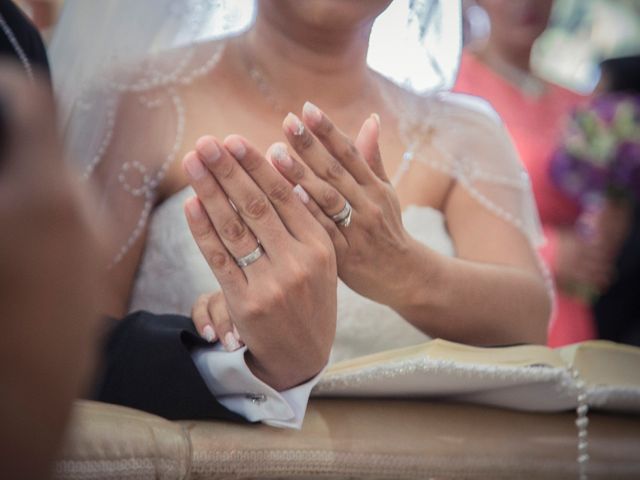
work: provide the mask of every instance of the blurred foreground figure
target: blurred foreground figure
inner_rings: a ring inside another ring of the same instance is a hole
[[[530,175],[534,194],[547,242],[540,252],[553,274],[557,289],[555,313],[550,323],[548,342],[552,347],[595,338],[596,333],[589,302],[572,292],[572,285],[585,283],[605,289],[611,278],[611,261],[602,251],[584,240],[575,226],[581,214],[580,204],[564,195],[552,182],[549,173],[549,163],[560,138],[569,112],[583,100],[581,96],[538,77],[530,68],[531,51],[535,41],[547,27],[553,2],[549,0],[478,0],[477,4],[485,10],[490,18],[491,32],[487,40],[479,45],[471,45],[463,55],[460,71],[455,90],[483,97],[489,100],[503,119],[515,143],[522,160]]]
[[[33,77],[33,67],[41,69],[41,74],[49,75],[49,65],[45,47],[36,27],[30,21],[24,13],[10,0],[0,0],[0,56],[10,56],[20,63],[29,77]]]
[[[48,88],[29,83],[18,64],[0,63],[0,226],[0,318],[2,322],[0,341],[0,477],[8,479],[46,478],[67,420],[72,401],[85,387],[92,369],[96,323],[102,283],[96,264],[102,261],[101,238],[94,222],[86,213],[88,200],[65,167],[56,134],[53,103]]]

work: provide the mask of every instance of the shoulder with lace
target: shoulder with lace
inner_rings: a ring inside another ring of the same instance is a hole
[[[166,51],[126,64],[115,64],[93,83],[85,86],[72,108],[67,134],[72,155],[80,165],[85,178],[92,178],[103,207],[115,217],[118,232],[115,240],[119,247],[113,263],[118,263],[141,234],[154,205],[160,200],[161,187],[170,166],[176,161],[184,143],[185,129],[185,117],[184,92],[194,81],[210,72],[216,65],[223,50],[224,42],[207,42]],[[89,131],[86,125],[93,125]]]
[[[534,245],[541,244],[542,236],[529,179],[509,134],[500,117],[486,100],[469,95],[445,92],[423,95],[408,94],[397,98],[394,107],[398,112],[402,133],[416,161],[427,165],[433,169],[448,175],[480,204],[524,233]]]

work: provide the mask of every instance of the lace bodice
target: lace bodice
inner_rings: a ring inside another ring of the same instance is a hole
[[[135,281],[130,309],[132,311],[142,309],[157,313],[177,313],[189,315],[193,303],[198,295],[219,290],[219,285],[201,254],[189,230],[183,211],[183,202],[195,192],[188,186],[171,197],[158,207],[151,218],[145,252]],[[359,295],[339,281],[338,290],[338,313],[336,338],[331,356],[332,362],[389,349],[425,342],[429,338],[407,322],[393,310]],[[403,212],[404,226],[410,234],[439,253],[450,256],[454,255],[454,248],[447,231],[443,214],[431,208],[410,206]]]

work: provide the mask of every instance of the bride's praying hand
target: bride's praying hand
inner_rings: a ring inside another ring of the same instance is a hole
[[[303,121],[291,112],[285,117],[283,128],[287,139],[301,161],[290,154],[283,143],[273,144],[267,155],[273,164],[294,187],[294,191],[328,233],[336,250],[338,272],[341,280],[359,294],[394,309],[415,326],[431,336],[448,338],[473,344],[525,342],[544,343],[548,312],[548,296],[540,270],[524,236],[514,228],[501,228],[502,220],[484,215],[483,208],[459,187],[452,186],[445,210],[456,220],[451,226],[458,256],[454,258],[439,254],[413,238],[403,227],[400,201],[386,174],[379,147],[380,119],[375,113],[365,121],[355,141],[351,141],[318,107],[307,101],[303,110]],[[218,295],[202,296],[194,306],[193,317],[200,333],[211,327],[221,339],[230,334],[234,326],[214,314]],[[482,234],[482,229],[490,230],[491,239]],[[479,216],[484,225],[476,223]],[[467,237],[460,240],[456,234]]]
[[[204,257],[220,283],[221,291],[210,298],[212,317],[216,323],[215,329],[207,331],[207,325],[199,325],[199,331],[211,342],[217,335],[231,351],[240,347],[238,340],[240,335],[248,348],[246,361],[256,376],[278,390],[285,390],[301,383],[316,375],[325,366],[335,329],[335,294],[336,276],[334,251],[328,236],[295,197],[291,187],[254,148],[237,136],[231,136],[221,145],[211,136],[199,139],[197,153],[191,152],[184,158],[183,165],[198,197],[187,200],[185,209],[190,228]]]

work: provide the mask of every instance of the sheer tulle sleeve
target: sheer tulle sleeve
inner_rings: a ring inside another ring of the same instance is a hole
[[[520,159],[509,134],[499,116],[486,100],[471,96],[451,93],[439,93],[425,99],[425,104],[419,107],[423,114],[418,116],[414,107],[414,114],[407,118],[414,118],[412,129],[414,159],[449,175],[460,185],[482,206],[520,231],[528,241],[546,285],[549,294],[554,304],[553,281],[548,269],[538,251],[546,242],[536,206],[529,177]]]
[[[479,98],[460,94],[442,93],[434,96],[428,104],[426,117],[422,117],[418,127],[423,132],[415,134],[416,141],[414,151],[415,159],[448,174],[461,185],[483,206],[521,231],[535,249],[543,244],[544,238],[528,175],[520,160],[509,135],[500,118],[487,102]]]
[[[107,72],[77,99],[71,111],[65,134],[70,157],[76,164],[83,178],[91,182],[99,202],[100,214],[111,221],[113,247],[110,266],[118,264],[134,246],[146,228],[148,217],[160,197],[160,193],[167,170],[176,162],[183,147],[186,116],[182,96],[192,80],[208,72],[215,66],[223,47],[222,43],[210,43],[182,51],[165,52],[162,56],[140,62],[135,68],[126,66]],[[180,71],[173,70],[180,63]]]

